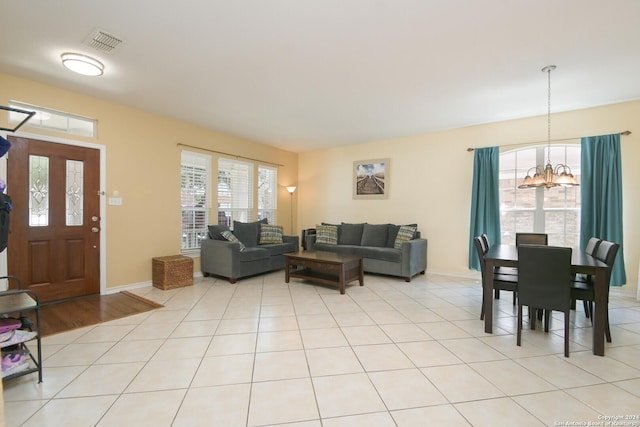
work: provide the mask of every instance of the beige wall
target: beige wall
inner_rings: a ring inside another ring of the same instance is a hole
[[[300,228],[310,228],[322,221],[330,222],[409,223],[417,222],[423,237],[428,239],[428,271],[464,275],[476,275],[468,269],[469,218],[473,161],[473,154],[466,151],[468,147],[502,146],[547,140],[547,121],[545,116],[485,125],[304,153],[299,154],[299,203],[298,220]],[[625,257],[628,288],[636,288],[640,253],[640,222],[636,219],[640,210],[640,193],[637,186],[640,181],[640,129],[634,128],[640,116],[640,101],[552,115],[552,139],[558,139],[614,133],[626,130],[632,130],[632,135],[621,137],[623,160],[624,219]],[[352,161],[390,157],[389,200],[352,200]]]
[[[151,257],[176,254],[180,252],[180,149],[177,144],[182,143],[284,165],[278,169],[278,222],[288,230],[290,221],[290,197],[284,186],[296,183],[298,154],[226,135],[199,127],[91,97],[0,73],[0,105],[6,105],[13,100],[98,119],[98,137],[94,139],[71,138],[106,146],[106,185],[104,189],[109,196],[117,189],[123,200],[123,206],[106,206],[106,286],[111,288],[151,281]],[[44,133],[25,126],[20,131],[40,134]],[[195,259],[194,269],[199,272],[199,259]],[[217,218],[217,210],[213,209],[213,219]],[[66,137],[52,132],[55,137]]]
[[[123,198],[123,206],[107,206],[107,287],[111,288],[145,282],[151,279],[151,257],[179,253],[179,153],[178,142],[285,165],[278,169],[278,223],[289,229],[290,197],[284,186],[298,184],[294,197],[294,229],[309,228],[322,221],[366,221],[370,223],[418,223],[423,236],[429,240],[428,267],[429,271],[465,275],[475,275],[467,269],[470,197],[473,156],[465,148],[526,143],[546,140],[546,116],[471,127],[298,154],[255,143],[112,103],[0,73],[0,104],[14,100],[99,119],[99,138],[87,141],[106,146],[107,155],[106,192],[118,190]],[[622,138],[624,195],[625,260],[629,287],[636,288],[640,253],[640,224],[635,217],[640,210],[640,199],[636,184],[640,181],[640,129],[633,129],[640,114],[640,101],[552,115],[552,139],[558,139],[618,132],[629,129],[634,133]],[[386,200],[352,200],[352,161],[390,157],[390,198]],[[196,258],[195,270],[199,272],[199,263]]]

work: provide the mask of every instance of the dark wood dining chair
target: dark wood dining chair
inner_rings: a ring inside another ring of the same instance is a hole
[[[548,245],[548,235],[544,233],[516,233],[516,245],[519,246],[523,244]]]
[[[612,342],[609,322],[608,311],[609,292],[611,273],[616,257],[619,248],[619,244],[610,241],[602,240],[597,247],[594,257],[607,265],[606,277],[607,293],[606,302],[607,306],[605,324],[605,336],[608,343]],[[573,280],[571,284],[571,297],[575,300],[581,300],[586,303],[585,310],[593,325],[593,304],[595,301],[595,287],[593,278],[589,278],[585,281],[579,280]]]
[[[494,274],[494,279],[491,285],[494,290],[504,290],[513,292],[514,296],[513,304],[515,305],[518,282],[518,276],[514,275]],[[488,250],[488,246],[485,246],[484,242],[481,236],[476,236],[474,239],[474,243],[479,260],[483,287],[486,286],[485,271],[486,266],[485,255]],[[484,320],[484,309],[485,305],[484,296],[484,291],[483,296],[480,319]]]
[[[549,320],[551,311],[562,311],[564,315],[565,328],[564,333],[564,356],[569,358],[569,333],[571,301],[571,284],[572,280],[571,265],[572,248],[568,248],[542,245],[532,245],[526,244],[518,247],[518,306],[517,345],[521,347],[522,323],[522,308],[525,304],[530,309],[545,310],[545,331],[548,331]]]

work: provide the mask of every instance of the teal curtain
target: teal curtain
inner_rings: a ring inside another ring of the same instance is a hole
[[[624,265],[623,237],[622,184],[620,134],[597,136],[581,138],[581,247],[585,248],[590,237],[596,237],[614,242],[620,245],[611,275],[610,285],[620,286],[626,283],[626,275]]]
[[[499,151],[498,146],[474,149],[474,162],[470,219],[469,252],[469,269],[480,270],[480,265],[473,241],[474,237],[486,233],[491,244],[499,244],[501,241],[499,191]]]

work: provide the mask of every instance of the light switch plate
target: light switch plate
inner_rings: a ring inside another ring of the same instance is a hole
[[[110,197],[108,200],[108,204],[111,205],[118,206],[122,206],[122,198],[120,197]]]

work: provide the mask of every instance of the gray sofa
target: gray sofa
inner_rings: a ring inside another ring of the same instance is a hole
[[[282,235],[282,243],[272,243],[260,244],[261,230],[261,224],[266,224],[266,222],[243,223],[234,221],[234,227],[233,234],[240,242],[227,241],[220,233],[231,230],[225,225],[209,225],[209,238],[201,241],[201,270],[204,277],[211,275],[225,277],[232,283],[236,283],[238,279],[284,268],[284,253],[299,252],[299,237]]]
[[[411,227],[415,230],[414,234],[407,238],[411,240],[396,242],[401,226],[393,224],[328,224],[324,223],[320,226],[316,226],[316,230],[322,228],[325,232],[327,225],[337,228],[337,243],[318,236],[322,234],[306,234],[306,246],[308,250],[315,250],[358,255],[363,256],[363,268],[365,272],[402,277],[409,283],[412,277],[419,273],[424,274],[427,266],[427,240],[420,238],[420,232],[416,230],[418,225],[404,226],[402,234],[405,235],[405,231]],[[319,237],[323,243],[318,243]]]

